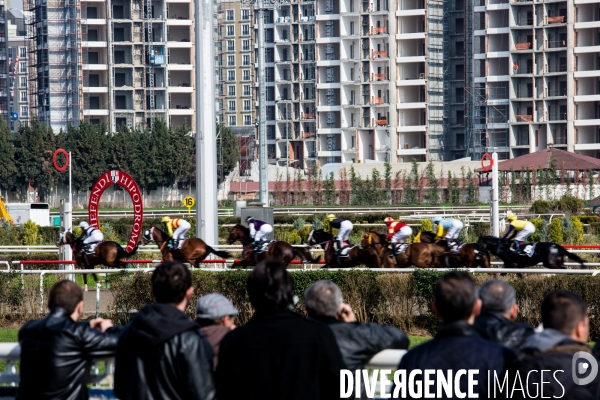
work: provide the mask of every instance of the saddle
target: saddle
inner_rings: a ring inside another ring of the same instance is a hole
[[[336,256],[339,258],[344,258],[349,256],[349,252],[357,245],[351,245],[353,246],[349,246],[342,248],[344,249],[339,250],[336,252]]]
[[[254,248],[254,251],[257,253],[261,253],[267,251],[270,244],[274,242],[274,240],[270,240],[272,241],[266,241],[261,244],[260,245],[260,246]]]
[[[395,251],[393,251],[390,253],[390,257],[392,257],[399,254],[404,253],[409,245],[408,243],[402,243],[401,245],[397,247]]]
[[[534,243],[530,245],[526,245],[522,250],[520,254],[526,256],[531,257],[533,256],[535,252],[535,248],[537,244],[538,243]]]

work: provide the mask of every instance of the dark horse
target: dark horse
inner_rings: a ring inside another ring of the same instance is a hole
[[[392,249],[388,248],[387,236],[372,230],[364,236],[363,242],[380,249],[379,253],[381,258],[382,265],[386,268],[406,268],[412,266],[419,268],[433,268],[444,267],[441,264],[441,258],[446,252],[438,246],[432,244],[420,243],[415,243],[409,244],[403,253],[395,254],[392,258]]]
[[[491,257],[489,251],[480,251],[478,243],[463,244],[458,250],[457,252],[450,251],[447,241],[443,239],[436,241],[434,232],[422,231],[420,235],[421,243],[434,243],[448,251],[444,257],[444,266],[454,268],[462,267],[469,268],[489,268],[491,265]]]
[[[359,245],[350,249],[347,257],[338,257],[334,248],[334,239],[333,235],[320,229],[321,230],[312,230],[309,234],[306,244],[310,246],[314,246],[318,245],[324,249],[325,255],[326,267],[351,268],[363,264],[370,268],[377,268],[381,267],[380,256],[378,251],[375,247]]]
[[[71,247],[76,264],[76,268],[83,269],[92,269],[98,265],[104,265],[109,268],[126,268],[126,263],[121,259],[130,257],[136,253],[138,248],[137,245],[130,254],[118,243],[111,241],[106,241],[102,242],[97,245],[93,254],[85,255],[83,250],[84,246],[82,239],[77,239],[69,230],[61,234],[56,244],[57,246],[68,245]],[[87,281],[87,274],[83,274],[84,285],[86,291],[88,290]],[[98,281],[96,274],[94,272],[93,276],[96,281]]]
[[[480,236],[478,243],[480,251],[488,251],[502,260],[506,268],[530,267],[542,263],[545,268],[554,269],[565,269],[564,260],[565,256],[578,263],[583,267],[585,262],[578,256],[568,251],[563,247],[557,244],[549,242],[540,242],[536,243],[533,255],[531,256],[516,253],[510,250],[511,241],[504,241],[493,236]]]
[[[202,239],[196,238],[189,238],[184,241],[181,249],[170,249],[168,245],[171,238],[168,234],[155,227],[152,227],[145,231],[143,237],[143,243],[144,245],[152,241],[156,243],[160,250],[164,261],[169,261],[176,260],[185,263],[190,263],[194,268],[199,268],[199,264],[211,253],[223,258],[230,258],[231,254],[226,251],[217,251],[207,244]]]
[[[266,251],[257,253],[253,249],[253,239],[251,238],[249,229],[239,224],[233,227],[227,240],[227,244],[232,244],[238,240],[243,244],[242,256],[242,260],[234,262],[233,267],[245,267],[255,265],[261,261],[267,259],[277,259],[283,262],[287,266],[297,255],[304,263],[318,263],[320,260],[320,256],[313,259],[308,248],[294,247],[285,241],[275,241],[268,244]]]

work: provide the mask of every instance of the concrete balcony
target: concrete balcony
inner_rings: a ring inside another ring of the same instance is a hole
[[[189,86],[170,86],[168,87],[169,93],[193,93],[194,89],[193,87]]]
[[[321,105],[317,106],[317,112],[332,112],[341,111],[341,105],[325,106],[327,105]]]
[[[170,70],[174,70],[189,71],[193,70],[193,65],[189,64],[174,64],[171,63],[167,64],[167,69]]]
[[[317,153],[318,157],[341,157],[342,155],[342,151],[340,150],[336,150],[338,151],[318,151]]]
[[[425,15],[425,9],[411,9],[409,10],[398,10],[396,11],[396,15],[397,17],[410,16],[414,16]]]
[[[425,155],[427,150],[426,148],[411,148],[407,149],[397,149],[396,154],[400,156],[405,155]]]
[[[427,35],[423,32],[418,32],[416,33],[402,33],[396,34],[396,38],[397,40],[416,39],[425,39]]]
[[[600,119],[576,119],[574,122],[574,126],[600,126]]]
[[[426,130],[426,126],[424,125],[418,125],[414,126],[398,126],[396,130],[397,130],[398,133],[407,132],[425,132]]]
[[[84,109],[83,112],[84,116],[108,116],[109,114],[109,110],[107,109]]]
[[[317,83],[317,89],[339,89],[341,86],[342,85],[338,82],[331,82],[329,83]]]
[[[94,71],[107,71],[108,69],[108,65],[106,64],[83,64],[82,67],[83,70]]]
[[[321,66],[325,67],[330,66],[340,66],[341,62],[341,60],[319,60],[315,63],[318,67]]]
[[[574,53],[600,53],[600,46],[584,46],[580,47],[575,47],[574,49]]]
[[[396,62],[399,63],[406,63],[421,62],[425,62],[427,57],[423,56],[400,56],[396,58]]]
[[[86,93],[108,93],[108,87],[83,87],[83,92]]]
[[[398,102],[397,105],[397,109],[424,109],[427,107],[426,102]]]
[[[397,86],[423,86],[427,83],[425,79],[404,79],[402,80],[397,80],[396,82]]]
[[[600,76],[600,70],[591,70],[589,71],[578,71],[574,72],[574,77],[577,78],[593,77],[597,77]]]
[[[600,150],[600,143],[578,143],[574,145],[574,150]]]
[[[340,37],[318,37],[320,38],[316,38],[317,45],[318,44],[329,44],[340,43]]]
[[[100,19],[94,18],[96,19],[82,19],[81,22],[82,24],[87,25],[106,25],[107,21],[106,19]]]
[[[192,108],[184,109],[171,108],[170,110],[169,108],[169,114],[172,115],[193,115],[196,113],[195,112]]]
[[[192,24],[192,20],[190,19],[167,19],[167,25],[170,26],[191,26]]]
[[[573,98],[575,102],[585,102],[600,101],[600,94],[594,94],[592,95],[578,95]]]
[[[189,38],[188,41],[168,41],[167,43],[167,47],[172,48],[191,48],[193,47],[193,43],[189,41]]]
[[[82,47],[93,48],[107,48],[107,41],[82,41],[81,43]]]

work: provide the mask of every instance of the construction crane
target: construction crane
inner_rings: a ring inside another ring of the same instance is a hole
[[[3,219],[7,221],[10,225],[14,225],[14,222],[12,218],[9,214],[7,210],[3,201],[2,197],[0,197],[0,219]]]

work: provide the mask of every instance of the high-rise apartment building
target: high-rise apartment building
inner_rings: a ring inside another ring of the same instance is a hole
[[[191,0],[166,1],[138,0],[123,0],[83,1],[66,4],[55,0],[43,1],[31,0],[25,2],[25,8],[32,11],[28,36],[32,39],[30,63],[30,109],[39,120],[49,125],[56,131],[67,128],[69,124],[76,125],[83,120],[95,123],[104,123],[112,132],[123,125],[129,127],[148,127],[158,118],[165,119],[170,126],[194,126],[193,77],[194,46],[192,8]]]
[[[7,59],[8,51],[8,26],[6,12],[4,5],[4,2],[0,2],[0,116],[8,122],[10,118],[9,111],[10,94],[9,87],[9,78],[8,74],[9,70],[9,60]]]
[[[28,83],[28,49],[29,41],[26,35],[25,15],[22,11],[14,9],[7,10],[8,36],[8,58],[9,62],[8,79],[9,88],[8,121],[10,129],[15,133],[21,124],[27,125],[29,122],[29,105],[28,98],[29,94]],[[12,117],[16,113],[16,120]]]

